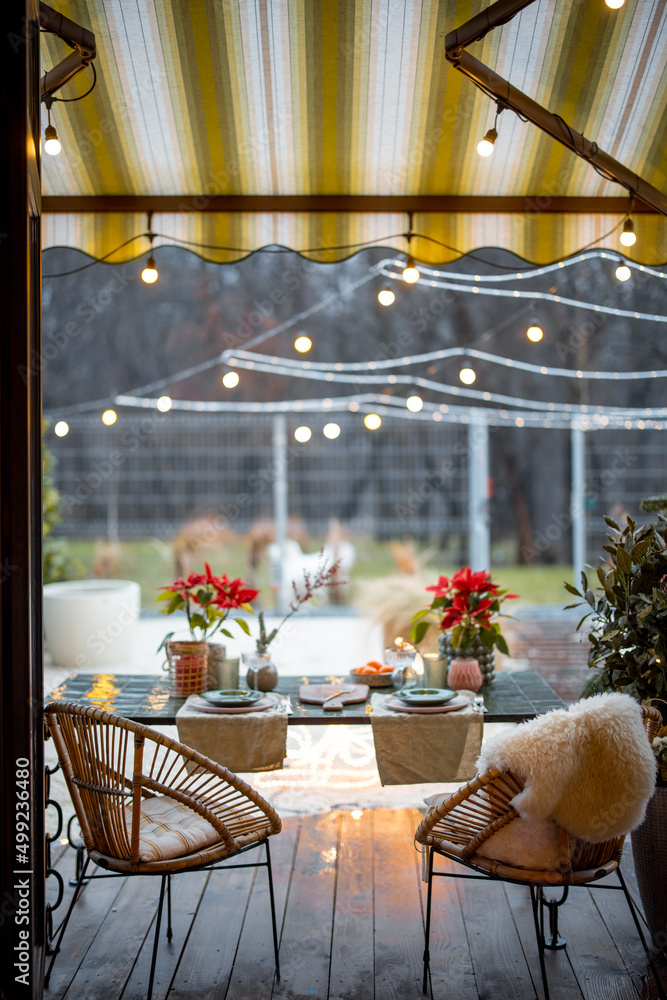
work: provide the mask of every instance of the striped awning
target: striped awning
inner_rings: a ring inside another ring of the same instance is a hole
[[[60,157],[44,156],[44,247],[67,244],[100,258],[125,243],[109,260],[119,262],[148,251],[144,210],[113,211],[112,197],[142,197],[142,206],[156,199],[156,245],[176,239],[211,260],[232,261],[264,245],[281,244],[321,260],[341,259],[366,242],[406,249],[407,215],[402,211],[364,211],[363,201],[352,211],[282,211],[280,199],[286,196],[400,196],[451,196],[448,211],[416,211],[411,228],[423,236],[412,243],[416,258],[441,263],[478,247],[499,245],[539,264],[559,258],[603,237],[623,219],[620,211],[553,211],[560,199],[622,197],[624,191],[600,177],[590,165],[508,110],[500,116],[494,155],[482,160],[474,148],[494,122],[495,105],[444,60],[444,35],[489,4],[483,0],[75,0],[54,0],[56,9],[96,33],[98,86],[80,102],[54,105],[52,115],[64,147]],[[629,0],[616,12],[599,0],[539,0],[470,49],[472,53],[660,190],[667,188],[667,4],[662,0]],[[665,260],[667,227],[664,217],[640,212],[634,218],[639,240],[626,254],[645,264]],[[44,33],[41,52],[47,70],[68,52],[63,42]],[[91,83],[89,70],[58,93],[59,98],[84,94]],[[243,197],[276,197],[276,206],[244,211]],[[242,196],[235,212],[209,210],[224,196]],[[504,198],[527,198],[520,210],[505,210]],[[175,201],[162,211],[165,196],[187,200],[187,212]],[[619,249],[618,231],[598,244]]]

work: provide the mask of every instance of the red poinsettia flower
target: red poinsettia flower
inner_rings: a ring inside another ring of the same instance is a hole
[[[438,580],[437,584],[427,587],[426,590],[434,593],[435,598],[447,596],[450,590],[451,584],[449,578],[441,575]]]
[[[223,577],[216,581],[216,596],[212,603],[215,606],[221,609],[235,609],[240,607],[245,603],[249,603],[256,598],[259,592],[258,590],[250,587],[245,582],[238,578],[230,582],[227,576],[223,574]]]

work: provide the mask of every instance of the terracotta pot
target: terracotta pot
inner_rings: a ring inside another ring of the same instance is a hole
[[[631,843],[639,891],[648,926],[654,943],[663,948],[667,943],[667,882],[663,876],[667,866],[667,786],[658,786],[648,805],[645,820],[631,835]]]
[[[476,692],[482,685],[483,681],[483,677],[477,660],[473,658],[459,658],[451,660],[447,676],[447,686],[453,690],[459,690],[464,689]]]
[[[495,651],[484,646],[480,639],[476,637],[468,651],[471,657],[475,658],[478,662],[482,674],[484,687],[491,683],[495,675]],[[448,666],[457,655],[457,650],[452,646],[450,634],[442,631],[439,640],[439,647],[441,655],[446,658]]]

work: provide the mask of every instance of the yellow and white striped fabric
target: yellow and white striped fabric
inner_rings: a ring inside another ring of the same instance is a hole
[[[64,147],[60,157],[43,157],[44,192],[48,195],[269,195],[310,194],[531,196],[537,199],[535,213],[430,215],[415,218],[414,229],[445,242],[450,249],[422,240],[414,250],[424,261],[444,261],[482,245],[502,246],[539,263],[568,254],[613,227],[619,217],[550,215],[547,200],[553,196],[607,196],[624,194],[568,150],[507,110],[500,116],[495,153],[485,160],[476,155],[475,144],[493,123],[495,105],[444,60],[444,35],[489,5],[484,0],[52,0],[57,9],[96,33],[98,85],[91,95],[78,103],[54,105],[53,116]],[[599,0],[539,0],[470,51],[659,189],[667,187],[667,4],[662,0],[629,0],[616,12]],[[261,245],[280,243],[319,259],[344,258],[350,251],[322,252],[322,247],[377,240],[407,230],[405,215],[247,214],[225,216],[183,215],[156,217],[153,229],[182,238],[236,249],[199,251],[212,260],[232,260]],[[147,227],[145,217],[98,215],[46,216],[43,245],[71,244],[99,257]],[[662,217],[637,217],[638,242],[630,253],[645,262],[664,258],[666,227]],[[68,50],[58,38],[41,36],[45,69],[59,61]],[[87,70],[57,96],[84,94],[91,74]],[[128,259],[148,249],[132,242],[112,260]],[[607,244],[618,249],[617,234]]]

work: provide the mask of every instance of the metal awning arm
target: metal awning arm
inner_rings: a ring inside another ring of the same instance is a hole
[[[498,0],[494,4],[458,28],[447,34],[445,41],[445,53],[448,61],[503,106],[509,108],[530,121],[553,138],[596,167],[612,180],[618,183],[661,214],[667,215],[667,196],[609,155],[556,115],[547,110],[467,52],[466,46],[481,39],[490,31],[508,21],[535,0]]]
[[[56,11],[41,1],[39,7],[39,22],[42,29],[54,34],[63,40],[75,50],[41,78],[40,85],[40,100],[52,94],[89,65],[96,56],[96,46],[94,34]]]

